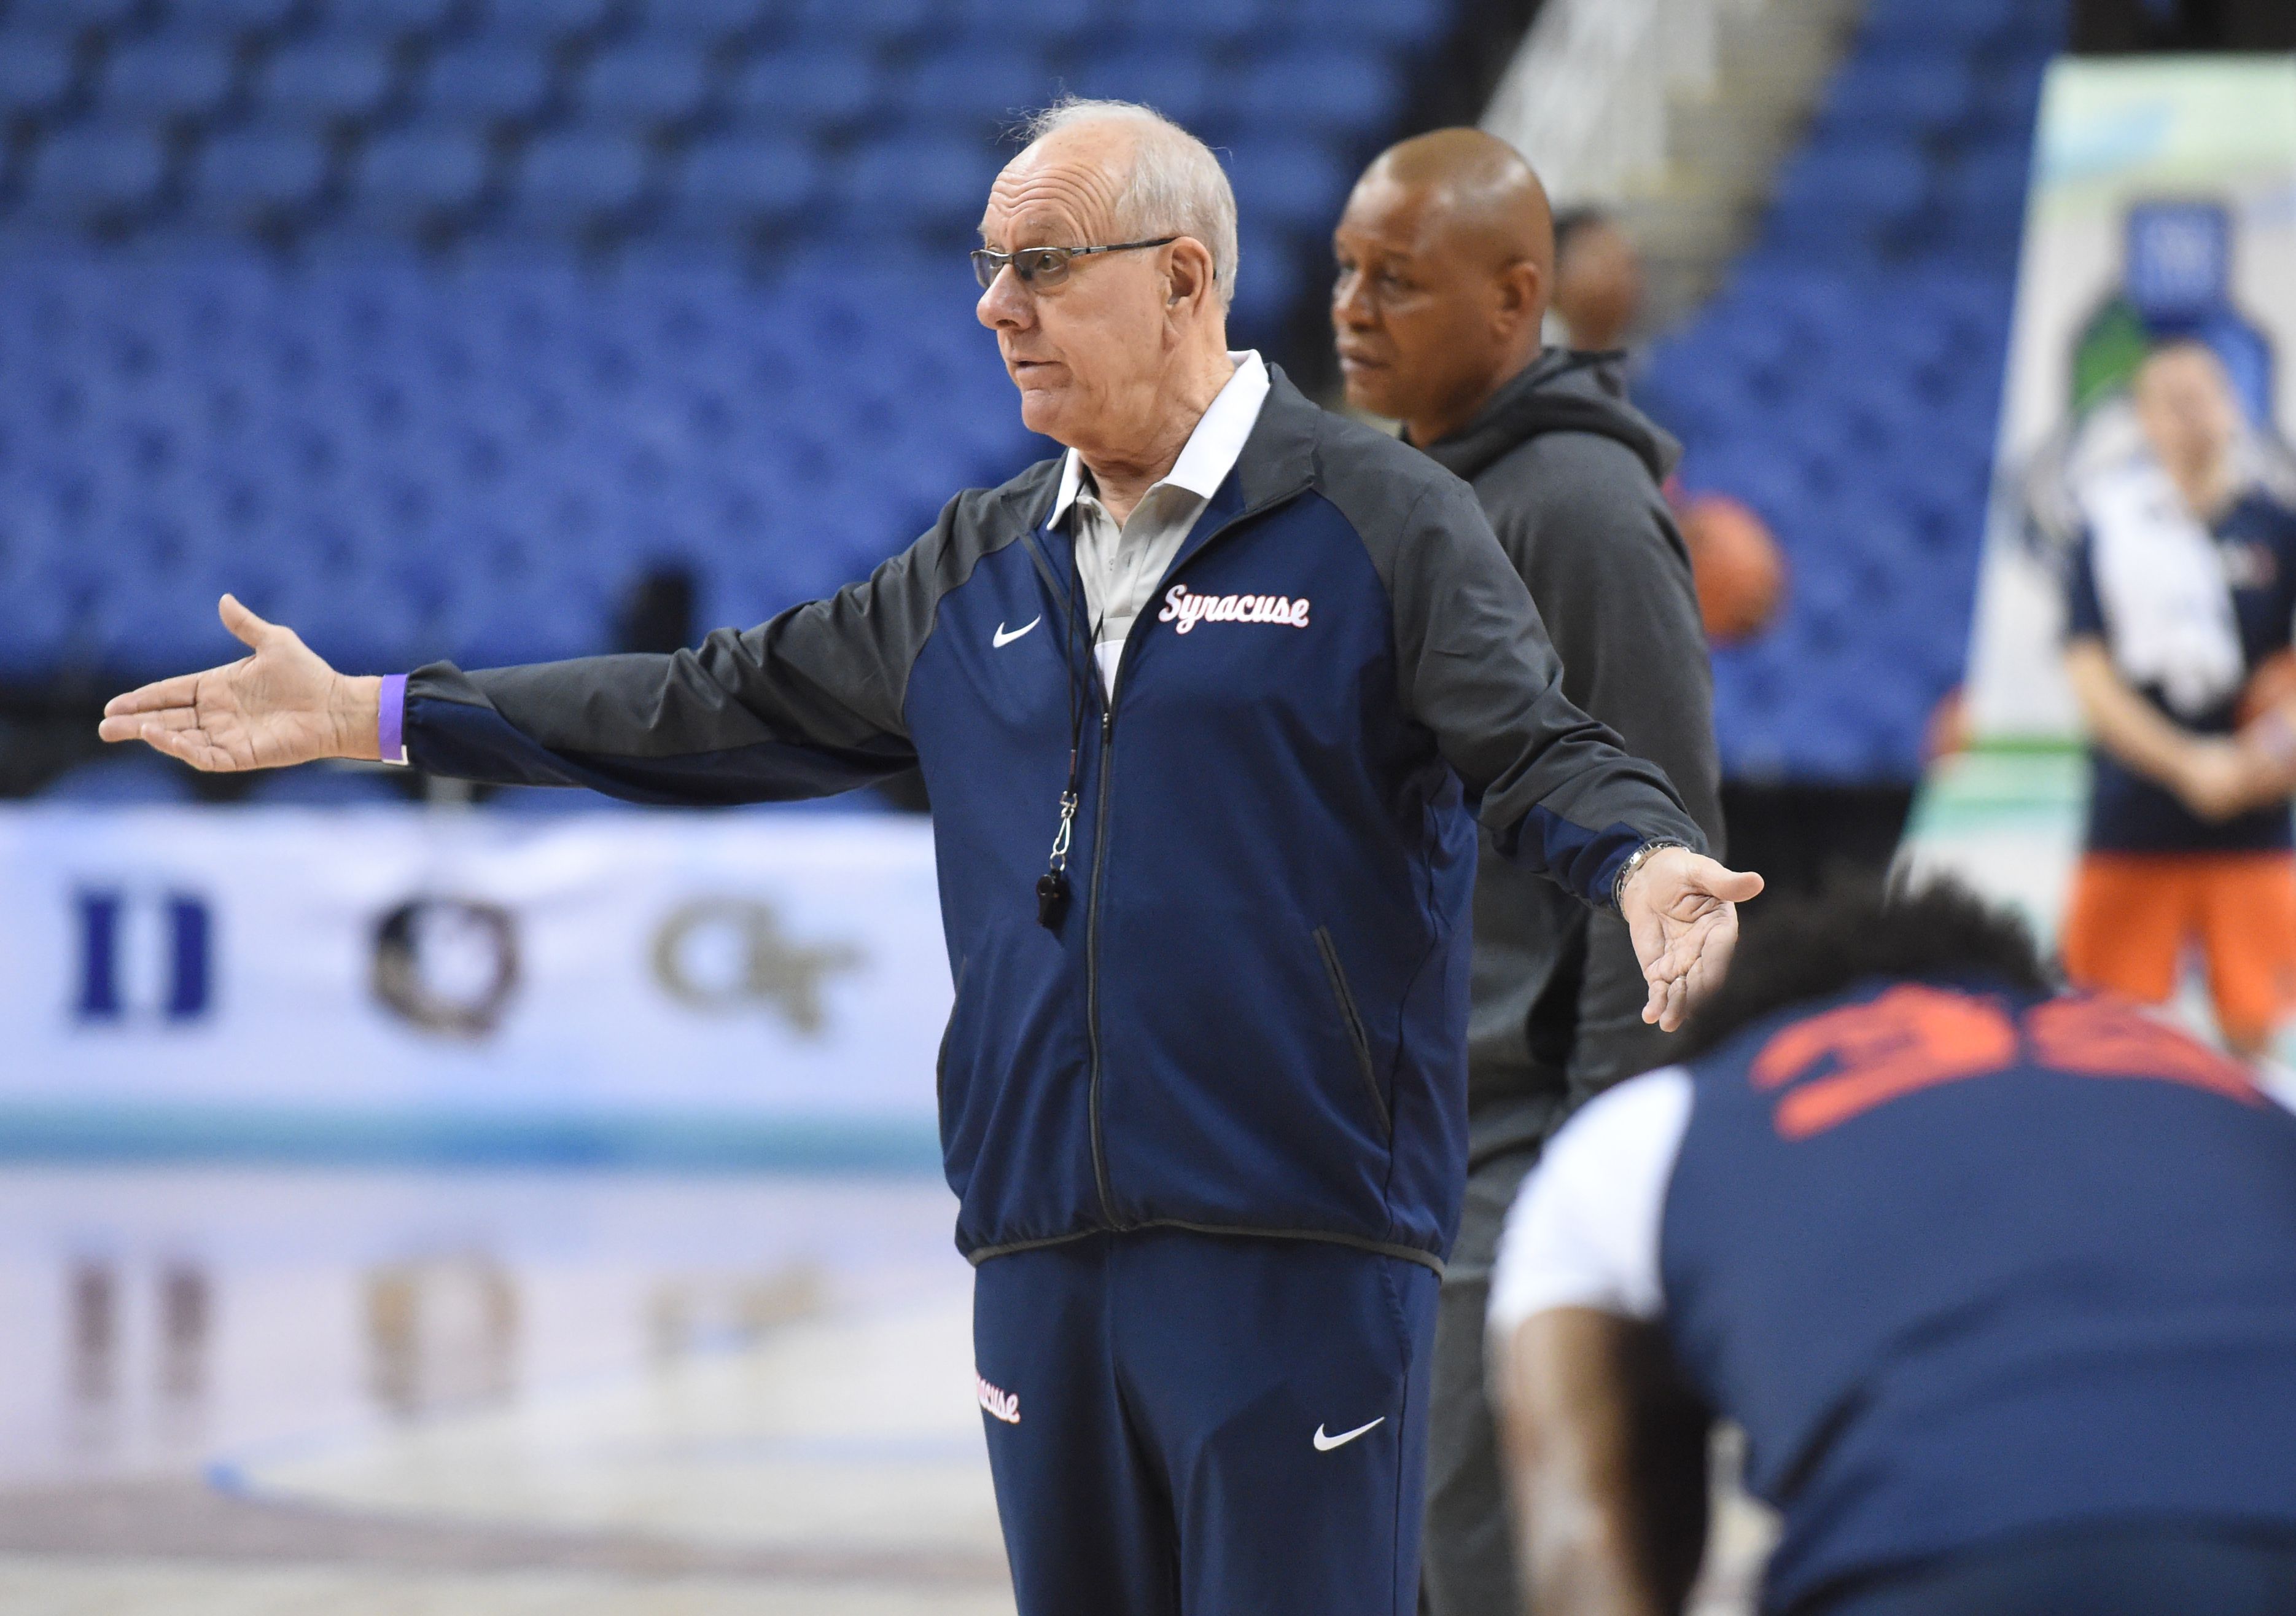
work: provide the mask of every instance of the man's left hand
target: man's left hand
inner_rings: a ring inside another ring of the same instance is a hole
[[[1765,883],[1759,874],[1734,872],[1714,859],[1677,846],[1656,850],[1635,871],[1620,898],[1620,906],[1650,990],[1642,1020],[1671,1032],[1682,1025],[1693,1007],[1719,984],[1726,970],[1739,934],[1735,906],[1759,894]]]

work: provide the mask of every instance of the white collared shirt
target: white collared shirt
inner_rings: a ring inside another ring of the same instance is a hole
[[[1098,628],[1094,655],[1111,695],[1126,636],[1150,600],[1215,491],[1231,472],[1258,420],[1270,387],[1267,367],[1256,350],[1230,353],[1236,368],[1198,422],[1169,472],[1148,489],[1121,528],[1098,499],[1090,475],[1075,449],[1067,451],[1050,526],[1069,521],[1088,618]]]

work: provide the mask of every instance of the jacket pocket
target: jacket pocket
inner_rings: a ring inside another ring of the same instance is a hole
[[[1349,1040],[1374,1112],[1384,1134],[1391,1135],[1392,1128],[1389,1103],[1379,1085],[1368,1038],[1329,929],[1318,926],[1313,934]]]
[[[952,1005],[938,1050],[936,1061],[936,1104],[945,1106],[947,1067],[949,1045],[963,1001],[963,990],[971,955],[960,956],[954,976]]]

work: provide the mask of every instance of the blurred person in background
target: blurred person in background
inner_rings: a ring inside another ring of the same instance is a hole
[[[1656,1616],[1681,1612],[1702,1559],[1710,1416],[1744,1427],[1748,1489],[1784,1513],[1760,1608],[1793,1616],[2285,1616],[2296,1601],[2296,1122],[2236,1064],[2118,1000],[2054,992],[2022,923],[1949,884],[1907,895],[1857,890],[1777,907],[1687,1033],[1688,1062],[1634,1079],[1597,1100],[1560,1133],[1510,1219],[1492,1294],[1493,1352],[1529,1576],[1519,1611]]]
[[[1335,233],[1334,338],[1350,405],[1401,421],[1404,439],[1469,482],[1554,640],[1567,696],[1665,772],[1707,835],[1718,842],[1720,824],[1710,672],[1689,559],[1660,489],[1678,447],[1626,401],[1618,357],[1541,346],[1556,246],[1539,179],[1511,146],[1481,131],[1455,127],[1413,138],[1382,154],[1358,181]],[[1469,1175],[1465,1214],[1439,1304],[1423,1582],[1431,1616],[1464,1616],[1505,1608],[1518,1580],[1485,1382],[1483,1341],[1489,1267],[1506,1209],[1551,1130],[1578,1103],[1663,1058],[1665,1038],[1639,1015],[1646,992],[1626,927],[1522,871],[1486,841],[1477,871],[1469,1042]]]
[[[2092,478],[2080,492],[2085,529],[2070,556],[2065,669],[2092,736],[2092,783],[2083,853],[2062,932],[2062,956],[2072,980],[2158,1005],[2171,999],[2186,948],[2200,952],[2219,1026],[2229,1046],[2247,1057],[2260,1054],[2296,1002],[2296,863],[2288,796],[2296,784],[2296,731],[2284,705],[2296,590],[2296,513],[2276,503],[2242,470],[2243,414],[2220,362],[2204,344],[2178,340],[2156,349],[2135,374],[2130,395],[2145,450]]]
[[[957,1243],[975,1264],[976,1390],[1022,1616],[1406,1613],[1414,1608],[1435,1285],[1457,1225],[1465,1154],[1465,995],[1473,797],[1496,845],[1625,921],[1649,970],[1644,1014],[1672,1028],[1723,970],[1753,877],[1723,870],[1662,775],[1569,703],[1535,609],[1465,488],[1414,450],[1316,407],[1259,357],[1225,345],[1237,261],[1234,193],[1205,145],[1144,107],[1070,102],[1042,116],[990,192],[973,268],[1026,423],[1070,447],[998,489],[959,494],[928,534],[861,584],[693,650],[471,673],[443,664],[387,679],[346,677],[226,596],[223,615],[254,655],[115,699],[101,730],[217,770],[358,756],[504,783],[584,785],[648,801],[718,802],[827,795],[921,763],[931,793],[955,1002],[939,1078],[947,1175],[960,1201]]]
[[[1559,344],[1590,353],[1624,349],[1641,316],[1645,299],[1645,276],[1640,254],[1630,236],[1614,218],[1593,206],[1565,209],[1553,219],[1554,269],[1550,303]]]

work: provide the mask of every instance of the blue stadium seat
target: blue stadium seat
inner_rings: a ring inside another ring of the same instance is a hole
[[[321,765],[267,772],[254,777],[242,801],[250,807],[337,808],[403,805],[410,801],[398,777],[406,771],[389,771],[374,767],[337,767]]]
[[[453,47],[434,57],[422,79],[417,96],[427,114],[455,121],[526,120],[539,115],[553,92],[547,60],[536,49],[488,40]]]
[[[797,31],[805,37],[822,41],[888,43],[908,40],[923,32],[934,20],[934,0],[797,0]]]
[[[1053,77],[1032,54],[1005,47],[983,47],[948,53],[935,53],[920,62],[898,97],[898,103],[911,119],[957,127],[1001,126],[1011,123],[1050,102],[1056,87]]]
[[[1955,240],[1974,246],[2012,249],[2021,233],[2030,162],[2024,150],[2012,148],[1976,153],[1946,178],[1942,189],[1948,227]]]
[[[1278,53],[1257,54],[1240,79],[1238,91],[1248,119],[1257,114],[1295,133],[1343,135],[1352,130],[1385,127],[1399,109],[1404,86],[1384,61],[1364,51],[1335,44],[1303,47]]]
[[[698,234],[729,234],[762,226],[783,226],[800,217],[818,190],[821,177],[812,148],[799,140],[726,140],[700,144],[688,152],[673,179],[668,222],[676,229]]]
[[[45,114],[57,110],[73,91],[76,78],[76,53],[70,41],[62,35],[12,30],[0,35],[0,121]]]
[[[189,190],[193,207],[204,216],[236,218],[250,215],[264,216],[304,207],[315,201],[328,181],[331,164],[326,144],[307,129],[274,127],[237,131],[209,140],[195,160]]]
[[[962,233],[977,226],[995,170],[995,155],[979,141],[963,137],[927,140],[893,135],[857,148],[835,179],[836,200],[843,215],[835,226],[860,237],[880,239],[909,227],[927,232]]]
[[[1209,110],[1226,100],[1226,76],[1213,63],[1191,52],[1168,47],[1158,51],[1120,49],[1087,58],[1078,73],[1077,93],[1092,97],[1133,101],[1152,106],[1184,127],[1203,134]]]
[[[1950,132],[1972,116],[1977,108],[1976,86],[1965,58],[1959,52],[1902,52],[1885,61],[1869,61],[1839,75],[1827,92],[1820,120],[1824,131],[1854,139],[1872,136],[1927,138]]]
[[[12,0],[6,17],[11,29],[77,32],[88,29],[118,30],[131,21],[143,4],[143,0]]]
[[[1239,144],[1233,159],[1232,182],[1236,193],[1240,219],[1252,227],[1327,232],[1355,173],[1330,148],[1314,141],[1277,136]]]
[[[612,20],[616,0],[482,0],[482,32],[504,37],[544,41],[597,34]]]
[[[447,30],[462,9],[463,0],[356,0],[356,4],[324,5],[320,22],[322,32],[340,36],[362,35],[380,39],[417,36],[435,36]]]
[[[19,208],[34,218],[86,225],[148,208],[157,198],[167,174],[166,158],[160,138],[149,129],[82,125],[50,135],[38,145]]]
[[[1282,0],[1111,0],[1106,9],[1111,21],[1134,46],[1152,49],[1180,41],[1235,48],[1262,35],[1275,36],[1280,25]]]
[[[2005,142],[2024,150],[2030,146],[2038,114],[2042,81],[2039,71],[2000,73],[1991,83],[1981,86],[1978,94],[1975,117],[1977,134],[1989,142]]]
[[[1068,45],[1084,36],[1103,21],[1107,7],[1099,0],[959,0],[950,8],[956,12],[956,29],[979,40],[1025,40],[1038,48]]]
[[[197,800],[194,770],[145,747],[131,751],[125,750],[76,766],[49,783],[38,794],[43,801],[93,807],[162,806],[187,803]]]
[[[469,132],[451,133],[432,125],[383,135],[371,141],[355,163],[352,195],[357,209],[379,223],[395,226],[420,225],[467,211],[480,201],[488,185],[491,163],[483,136]]]
[[[1375,45],[1419,54],[1440,44],[1450,32],[1451,20],[1443,0],[1317,0],[1314,14],[1318,29],[1329,36]]]
[[[607,49],[588,63],[576,94],[583,113],[591,119],[627,124],[675,124],[691,119],[701,111],[710,90],[710,71],[702,47],[694,43],[647,41]]]
[[[768,17],[784,8],[767,0],[645,0],[638,20],[639,34],[658,38],[711,42],[747,37],[763,27]]]
[[[184,30],[214,34],[272,33],[284,28],[302,8],[303,0],[167,0],[166,11],[170,25]]]
[[[873,62],[859,52],[814,47],[768,52],[757,57],[736,78],[728,92],[729,112],[737,122],[795,131],[831,128],[856,123],[879,105],[882,90]]]
[[[373,116],[391,96],[397,86],[398,70],[387,44],[372,37],[326,37],[285,46],[266,64],[258,94],[267,115],[323,120],[344,119],[363,119]]]
[[[626,136],[578,130],[539,137],[524,153],[512,183],[511,211],[514,221],[548,227],[578,226],[604,218],[619,219],[629,214],[646,192],[650,167],[644,147]]]
[[[1283,318],[1299,289],[1295,246],[1281,230],[1265,223],[1241,232],[1239,278],[1232,305],[1232,316],[1239,336],[1259,340],[1273,338],[1275,325]]]
[[[234,55],[229,45],[210,37],[174,34],[129,42],[111,53],[101,75],[101,97],[105,106],[117,116],[144,119],[210,115],[220,109],[232,94],[236,76]]]
[[[1929,193],[1929,167],[1915,151],[1898,144],[1836,144],[1808,152],[1787,165],[1769,214],[1769,235],[1778,242],[1805,251],[1865,246],[1908,226]]]
[[[2007,8],[1997,0],[1875,0],[1866,12],[1859,37],[1859,54],[1873,60],[1900,50],[1945,47],[1966,50],[1976,49],[2001,30],[2007,19]]]

